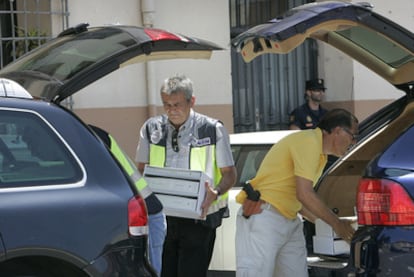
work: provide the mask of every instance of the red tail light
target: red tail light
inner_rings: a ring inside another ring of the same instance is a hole
[[[146,206],[144,201],[141,196],[136,196],[130,199],[128,203],[128,216],[129,234],[133,236],[137,236],[148,235],[148,219]]]
[[[381,179],[361,179],[359,184],[357,198],[357,203],[358,223],[361,225],[414,225],[414,203],[410,196],[400,184],[389,180]]]
[[[151,39],[155,41],[168,39],[173,40],[183,40],[183,38],[181,38],[174,34],[167,32],[163,30],[157,29],[146,28],[144,31]]]

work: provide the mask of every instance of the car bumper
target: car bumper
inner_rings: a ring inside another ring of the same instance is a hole
[[[365,226],[358,229],[354,236],[351,246],[351,265],[355,270],[355,276],[410,276],[414,274],[414,226],[369,227]]]
[[[146,252],[147,247],[146,244],[147,240],[145,236],[140,238],[136,238],[125,240],[109,247],[102,255],[92,262],[89,266],[84,269],[90,276],[129,276],[156,277],[157,275],[148,262]]]

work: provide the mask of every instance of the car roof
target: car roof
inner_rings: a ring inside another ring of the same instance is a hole
[[[219,50],[223,48],[211,42],[197,38],[190,37],[160,29],[119,25],[88,28],[88,24],[81,24],[63,32],[57,37],[37,48],[0,70],[0,77],[14,80],[27,90],[35,98],[41,98],[58,103],[90,84],[110,73],[122,67],[132,64],[155,60],[160,60],[184,58],[199,59],[210,59],[213,50]]]
[[[277,142],[288,135],[298,131],[299,130],[278,130],[276,131],[249,132],[230,134],[230,141],[231,145],[260,145],[273,144]]]
[[[8,79],[2,78],[0,78],[0,97],[5,97],[24,98],[31,99],[32,97],[30,93],[19,84],[16,82]]]
[[[264,24],[258,25],[244,32],[232,40],[232,44],[240,53],[245,61],[248,62],[265,53],[281,54],[290,52],[309,38],[315,39],[330,45],[348,55],[382,77],[390,83],[397,86],[413,83],[414,79],[414,45],[414,34],[408,30],[373,11],[371,6],[365,3],[353,3],[338,1],[326,1],[306,4],[295,8],[283,15]]]

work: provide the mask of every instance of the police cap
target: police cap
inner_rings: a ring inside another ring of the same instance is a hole
[[[322,79],[313,79],[306,81],[306,90],[321,90],[325,91],[326,89],[326,87],[324,85],[324,80]]]

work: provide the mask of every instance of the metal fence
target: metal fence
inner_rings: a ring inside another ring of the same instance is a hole
[[[0,69],[27,52],[46,42],[49,39],[68,27],[68,18],[69,14],[68,9],[67,0],[0,0]]]

